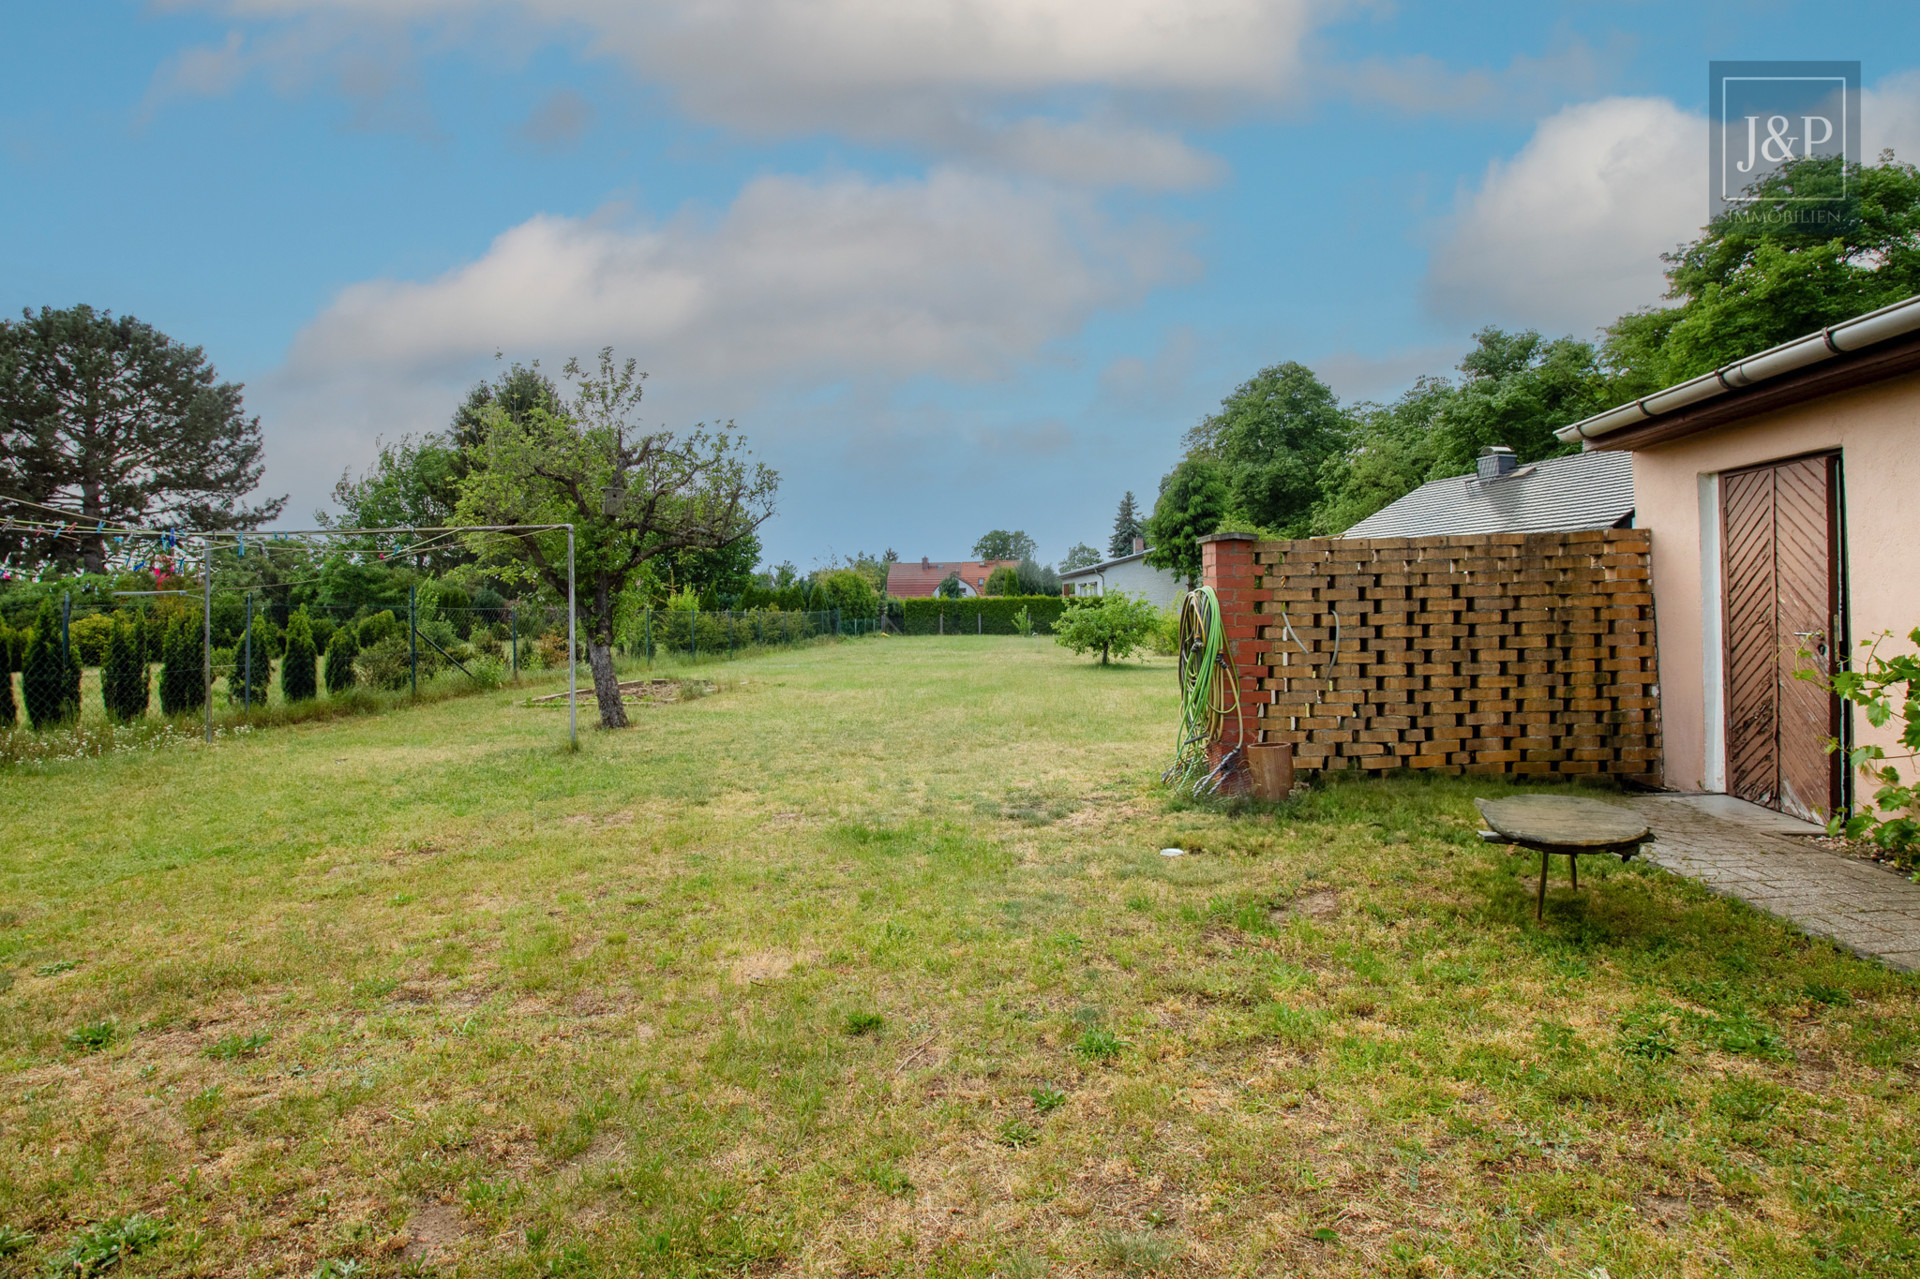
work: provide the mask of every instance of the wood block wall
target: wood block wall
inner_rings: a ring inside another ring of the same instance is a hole
[[[1453,773],[1598,774],[1658,785],[1661,753],[1648,531],[1608,531],[1387,539],[1316,539],[1260,543],[1241,533],[1204,539],[1205,580],[1220,593],[1252,736],[1294,744],[1296,769],[1433,769]]]

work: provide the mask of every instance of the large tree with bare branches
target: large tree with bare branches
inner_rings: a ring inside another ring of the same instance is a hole
[[[778,475],[753,459],[729,424],[718,429],[644,431],[637,423],[644,376],[631,358],[620,366],[607,347],[591,373],[570,359],[563,372],[572,394],[558,410],[536,405],[517,418],[495,405],[484,409],[478,463],[461,486],[459,521],[474,525],[574,524],[577,612],[584,631],[602,727],[624,727],[627,722],[612,663],[615,611],[620,596],[650,558],[679,551],[721,549],[749,535],[772,514]],[[470,533],[469,543],[485,562],[543,584],[564,597],[567,587],[566,536],[561,532]]]

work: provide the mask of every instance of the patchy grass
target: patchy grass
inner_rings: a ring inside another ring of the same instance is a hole
[[[112,1255],[128,1275],[804,1275],[1893,1275],[1914,1273],[1919,1224],[1916,984],[1640,864],[1589,871],[1577,897],[1558,882],[1536,927],[1529,859],[1479,844],[1471,798],[1501,784],[1419,779],[1324,786],[1274,810],[1235,814],[1168,803],[1155,786],[1176,715],[1168,662],[1098,668],[1034,640],[874,639],[734,662],[718,695],[645,709],[633,730],[564,750],[550,713],[503,689],[414,709],[9,773],[0,802],[0,1275]]]

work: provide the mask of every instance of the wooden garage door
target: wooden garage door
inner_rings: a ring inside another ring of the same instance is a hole
[[[1841,761],[1824,747],[1839,731],[1839,702],[1816,685],[1793,677],[1806,662],[1802,649],[1824,667],[1841,633],[1838,557],[1838,456],[1828,455],[1794,460],[1722,475],[1724,613],[1726,636],[1728,782],[1731,794],[1799,816],[1822,820],[1840,803]]]

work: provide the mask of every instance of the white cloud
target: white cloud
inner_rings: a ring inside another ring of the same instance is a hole
[[[1861,112],[1864,156],[1872,163],[1884,149],[1892,149],[1899,160],[1908,163],[1920,163],[1920,71],[1910,71],[1882,80],[1876,88],[1863,90]]]
[[[1424,291],[1429,307],[1450,321],[1523,324],[1557,332],[1587,333],[1626,312],[1659,302],[1665,288],[1660,254],[1696,237],[1705,215],[1706,129],[1703,119],[1659,98],[1612,98],[1566,108],[1541,122],[1517,156],[1490,164],[1478,188],[1464,191],[1431,251]]]
[[[813,180],[774,176],[755,181],[716,219],[686,214],[663,224],[634,225],[615,217],[537,216],[501,234],[484,255],[431,281],[371,280],[345,288],[295,340],[284,368],[253,388],[276,431],[274,485],[298,488],[296,508],[317,500],[344,466],[363,463],[375,435],[439,428],[467,382],[489,373],[492,352],[555,361],[610,345],[641,360],[672,419],[741,415],[757,403],[838,386],[871,388],[874,395],[919,379],[992,382],[1029,369],[1100,310],[1134,304],[1156,285],[1186,278],[1196,268],[1177,231],[1151,221],[1116,223],[1075,191],[941,169],[924,179],[883,183],[850,176]],[[1066,446],[1059,427],[1050,425],[1020,446],[1048,453]],[[762,423],[755,435],[780,434],[779,423]]]

